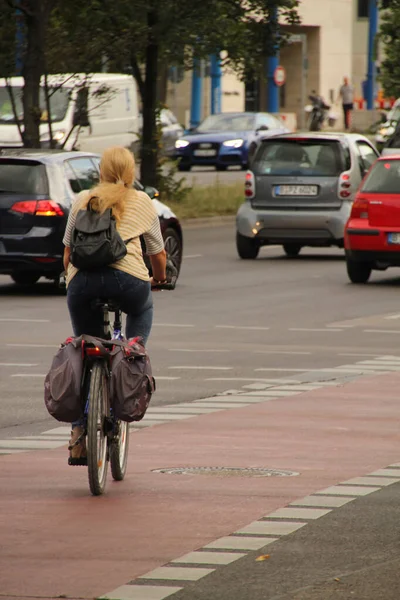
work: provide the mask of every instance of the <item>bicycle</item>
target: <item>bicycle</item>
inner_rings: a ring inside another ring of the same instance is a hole
[[[75,466],[80,465],[88,467],[88,474],[89,486],[92,495],[102,495],[105,489],[109,462],[114,481],[122,481],[126,475],[129,445],[129,423],[119,420],[113,415],[110,401],[111,353],[115,341],[125,341],[122,331],[122,318],[120,306],[113,299],[99,298],[93,301],[92,305],[94,309],[103,309],[103,316],[104,338],[95,342],[86,342],[82,343],[83,373],[81,391],[83,398],[84,410],[83,423],[84,433],[74,444],[80,443],[85,436],[87,457],[76,459],[69,458],[69,464]],[[169,282],[157,285],[152,289],[161,290],[171,290],[175,289],[177,275],[169,264]],[[110,322],[110,312],[114,313],[114,319],[112,328]]]

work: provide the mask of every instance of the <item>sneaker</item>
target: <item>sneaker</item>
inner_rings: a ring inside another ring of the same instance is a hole
[[[81,426],[75,426],[71,432],[71,436],[68,449],[70,453],[68,463],[71,465],[83,465],[87,463],[86,441],[84,433],[84,428]]]

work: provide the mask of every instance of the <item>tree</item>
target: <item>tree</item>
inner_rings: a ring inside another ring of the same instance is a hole
[[[97,15],[96,27],[106,42],[105,47],[111,62],[122,70],[129,66],[138,86],[143,108],[143,127],[141,157],[141,176],[147,184],[157,185],[157,171],[158,151],[156,118],[157,106],[157,83],[162,65],[177,65],[192,69],[195,60],[223,50],[227,53],[225,64],[232,66],[242,77],[250,71],[258,72],[266,57],[274,53],[277,42],[277,23],[275,16],[277,10],[283,20],[291,24],[300,22],[297,12],[298,0],[206,0],[195,2],[185,2],[181,0],[119,0],[117,12],[114,0],[103,0]],[[285,38],[282,33],[278,42],[282,44]]]
[[[390,3],[384,4],[383,8],[388,8],[388,10],[383,11],[381,16],[380,39],[383,45],[385,57],[381,63],[380,78],[386,97],[400,97],[400,38],[399,34],[400,28],[400,0],[391,0]]]

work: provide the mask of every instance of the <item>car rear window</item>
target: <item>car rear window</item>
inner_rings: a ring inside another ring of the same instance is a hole
[[[2,159],[0,162],[0,192],[7,192],[23,194],[48,195],[48,182],[45,165],[36,161],[20,160],[6,160]]]
[[[271,140],[263,142],[259,148],[252,165],[252,170],[258,175],[289,176],[338,176],[351,165],[346,165],[343,149],[338,141],[332,141],[288,139],[286,140]]]
[[[400,160],[380,160],[382,161],[377,161],[368,174],[362,186],[362,191],[370,193],[396,194],[400,194]]]

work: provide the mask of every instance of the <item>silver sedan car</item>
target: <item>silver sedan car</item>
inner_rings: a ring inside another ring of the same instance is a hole
[[[343,247],[344,227],[350,214],[352,202],[360,182],[380,154],[365,136],[356,134],[334,133],[297,133],[277,136],[261,142],[246,174],[245,187],[245,201],[239,209],[237,215],[237,250],[241,259],[256,259],[261,246],[281,243],[287,256],[297,256],[303,246],[325,247],[332,246]]]

